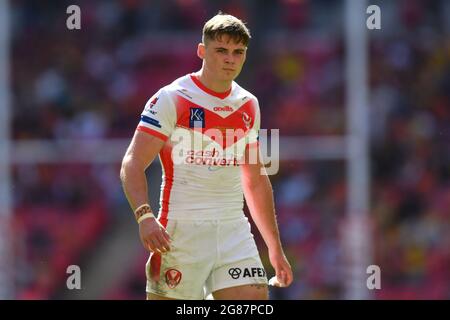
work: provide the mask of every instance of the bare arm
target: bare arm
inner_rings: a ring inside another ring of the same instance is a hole
[[[136,131],[123,159],[120,174],[123,189],[130,205],[134,212],[141,204],[148,204],[148,189],[145,171],[159,153],[164,144],[163,140],[140,131]],[[158,251],[163,252],[170,249],[169,244],[169,236],[162,225],[155,219],[145,219],[139,225],[139,231],[142,243],[145,247],[151,251]]]
[[[163,141],[146,133],[140,131],[136,131],[123,159],[120,174],[123,188],[128,201],[133,211],[139,206],[145,203],[148,203],[148,190],[145,172],[148,167],[153,161],[160,151],[164,143]]]
[[[283,286],[289,286],[293,279],[292,270],[285,256],[282,246],[277,225],[274,204],[272,186],[258,155],[258,159],[257,164],[250,164],[246,163],[241,166],[241,177],[244,195],[252,217],[268,248],[270,261],[275,270],[277,278],[281,281]]]

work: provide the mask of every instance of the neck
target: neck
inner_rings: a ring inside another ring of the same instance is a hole
[[[215,79],[214,78],[203,66],[199,71],[195,74],[202,83],[204,85],[209,89],[220,93],[228,91],[231,87],[232,83],[232,80],[222,81]]]

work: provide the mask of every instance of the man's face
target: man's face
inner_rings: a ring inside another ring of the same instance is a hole
[[[246,58],[246,52],[247,48],[244,44],[235,42],[234,39],[225,34],[216,39],[207,41],[206,45],[200,44],[198,50],[198,56],[204,60],[204,65],[209,74],[214,77],[218,81],[232,81],[238,76],[242,68]]]

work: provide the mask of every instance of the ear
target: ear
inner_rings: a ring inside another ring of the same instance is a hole
[[[197,56],[201,59],[203,60],[205,55],[205,45],[203,43],[199,43],[198,45],[197,52]]]

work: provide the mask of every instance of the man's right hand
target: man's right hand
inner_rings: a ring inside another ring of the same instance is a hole
[[[156,218],[149,218],[144,220],[139,223],[139,232],[141,241],[144,247],[152,252],[166,253],[164,252],[170,251],[170,242],[171,240],[169,235],[165,229]]]

